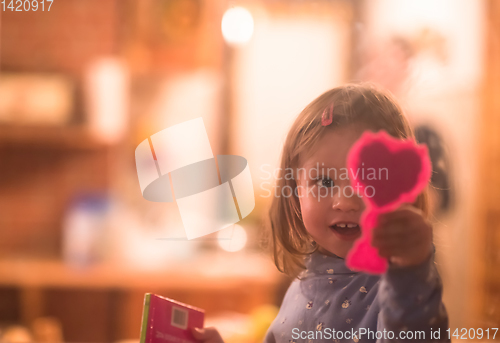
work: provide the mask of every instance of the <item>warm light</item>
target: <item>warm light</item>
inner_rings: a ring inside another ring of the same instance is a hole
[[[222,20],[221,27],[223,36],[226,41],[230,44],[242,44],[248,42],[252,36],[254,27],[254,22],[251,13],[246,9],[242,7],[234,7],[227,10],[224,14]]]
[[[97,139],[102,142],[111,144],[116,142],[123,138],[127,130],[128,121],[129,85],[129,77],[126,64],[122,61],[114,57],[103,57],[91,62],[86,73],[86,87],[88,118],[88,124],[91,134]]]
[[[234,224],[233,226],[219,231],[217,236],[219,240],[218,242],[222,249],[231,252],[239,251],[245,246],[247,239],[246,231],[240,225]]]

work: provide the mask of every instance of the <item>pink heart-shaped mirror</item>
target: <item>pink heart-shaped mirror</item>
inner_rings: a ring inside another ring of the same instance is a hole
[[[413,203],[429,182],[432,169],[426,146],[417,144],[412,140],[405,140],[394,138],[382,130],[376,133],[366,131],[350,149],[347,160],[347,166],[352,187],[360,190],[366,208],[362,215],[360,224],[363,235],[356,241],[346,258],[346,263],[349,268],[374,274],[384,273],[388,267],[387,259],[380,257],[376,249],[371,246],[371,230],[376,227],[377,219],[379,214],[395,210],[403,203]]]

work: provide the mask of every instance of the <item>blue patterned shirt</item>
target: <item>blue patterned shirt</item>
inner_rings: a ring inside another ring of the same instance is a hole
[[[442,282],[434,262],[435,250],[432,256],[420,265],[403,268],[390,264],[388,271],[380,276],[350,270],[345,264],[345,260],[335,256],[329,256],[316,252],[306,258],[305,263],[307,269],[302,274],[303,280],[295,279],[291,284],[283,300],[279,313],[269,328],[263,343],[316,342],[371,342],[375,343],[396,342],[451,342],[448,336],[448,315],[442,300]]]

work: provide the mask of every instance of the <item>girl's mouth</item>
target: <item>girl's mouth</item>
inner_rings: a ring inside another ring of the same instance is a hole
[[[343,240],[353,240],[357,238],[361,235],[361,230],[358,224],[352,223],[337,223],[337,224],[330,226],[330,227],[337,236],[338,237]]]

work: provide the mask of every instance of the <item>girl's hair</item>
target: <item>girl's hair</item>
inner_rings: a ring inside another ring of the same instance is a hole
[[[302,269],[306,268],[303,262],[304,257],[316,251],[319,247],[306,230],[302,221],[299,200],[296,194],[297,183],[295,178],[284,177],[286,172],[291,170],[296,171],[299,167],[299,157],[308,155],[325,132],[352,123],[360,124],[365,127],[374,131],[384,130],[393,137],[414,140],[414,133],[398,104],[388,91],[382,90],[373,83],[364,82],[336,87],[322,94],[305,107],[293,123],[287,136],[282,150],[279,173],[277,177],[276,187],[281,190],[288,186],[292,188],[291,196],[274,196],[269,211],[270,230],[267,230],[268,236],[267,243],[271,241],[274,261],[278,269],[292,277],[297,277]],[[427,187],[417,198],[413,205],[423,211],[425,217],[429,218],[429,195]],[[322,112],[334,103],[333,122],[327,127],[321,125]]]

